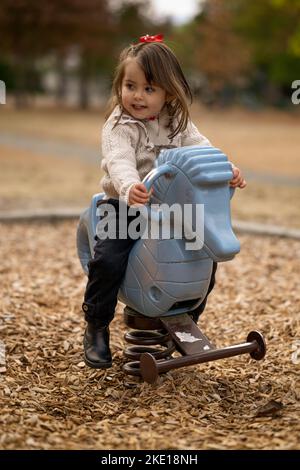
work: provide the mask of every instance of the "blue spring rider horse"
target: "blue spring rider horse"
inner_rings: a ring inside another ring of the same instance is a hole
[[[249,332],[246,343],[217,349],[201,331],[191,317],[206,295],[208,290],[214,262],[230,261],[240,250],[240,245],[231,227],[230,200],[233,193],[229,186],[232,175],[232,168],[225,154],[213,147],[190,146],[176,149],[162,150],[156,162],[156,167],[143,180],[148,190],[153,186],[154,192],[149,206],[145,206],[141,214],[147,231],[135,244],[130,254],[127,269],[118,297],[126,306],[124,312],[126,325],[138,330],[125,335],[125,340],[136,345],[125,350],[125,356],[135,360],[124,366],[125,373],[141,377],[149,383],[154,383],[160,373],[176,368],[245,353],[257,360],[264,358],[266,347],[262,335],[256,331]],[[92,199],[91,205],[81,216],[77,232],[78,255],[84,271],[88,271],[88,263],[92,256],[99,216],[96,207],[105,194],[96,194]],[[172,353],[176,348],[184,357],[173,358]]]

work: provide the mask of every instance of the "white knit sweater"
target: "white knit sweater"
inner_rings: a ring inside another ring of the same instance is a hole
[[[160,151],[164,148],[180,147],[192,145],[207,146],[211,145],[207,138],[200,134],[195,125],[190,120],[185,131],[178,134],[171,140],[167,137],[171,130],[168,128],[169,118],[167,113],[164,109],[156,120],[138,120],[123,112],[118,105],[109,117],[103,127],[102,136],[102,153],[103,157],[101,166],[105,173],[101,181],[102,186],[105,193],[108,198],[123,199],[127,204],[130,189],[135,183],[140,183],[145,176],[153,169],[155,161]]]

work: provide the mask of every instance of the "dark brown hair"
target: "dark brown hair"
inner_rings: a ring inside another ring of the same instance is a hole
[[[180,132],[186,129],[189,118],[189,110],[188,106],[192,101],[192,93],[183,73],[180,65],[175,55],[169,47],[163,43],[155,42],[149,43],[141,43],[129,46],[121,52],[119,63],[116,69],[112,88],[112,92],[108,107],[106,119],[110,114],[118,103],[122,108],[121,95],[122,82],[124,77],[126,62],[127,59],[132,58],[136,59],[143,71],[147,82],[151,85],[157,85],[165,90],[167,97],[166,102],[170,119],[169,127],[171,131],[169,137],[171,139]]]

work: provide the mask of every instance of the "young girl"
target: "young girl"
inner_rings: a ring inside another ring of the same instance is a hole
[[[121,54],[113,85],[109,111],[102,135],[103,168],[104,174],[102,185],[107,197],[106,201],[115,207],[116,227],[118,233],[119,215],[119,204],[127,204],[127,208],[134,204],[147,204],[150,195],[141,181],[153,168],[156,159],[161,149],[193,145],[210,146],[210,142],[197,129],[190,119],[188,106],[192,98],[190,89],[175,55],[162,41],[162,36],[147,36],[141,37],[139,43],[126,48]],[[127,233],[127,238],[107,239],[96,238],[95,254],[89,265],[89,275],[82,307],[87,325],[84,336],[84,358],[87,365],[94,368],[106,368],[111,366],[112,360],[109,344],[109,324],[113,319],[119,289],[126,270],[129,253],[135,242]],[[246,184],[238,168],[233,167],[233,177],[230,186],[243,188]],[[204,309],[206,297],[194,317],[195,322]],[[215,263],[208,294],[214,286]],[[128,224],[135,218],[128,216]]]

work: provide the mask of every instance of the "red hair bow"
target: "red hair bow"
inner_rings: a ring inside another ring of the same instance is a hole
[[[151,36],[147,34],[145,36],[141,36],[139,40],[140,43],[149,42],[163,42],[164,36],[163,38],[163,34],[160,34]]]

